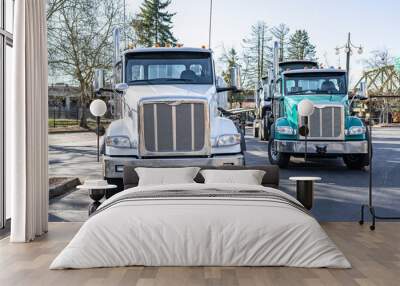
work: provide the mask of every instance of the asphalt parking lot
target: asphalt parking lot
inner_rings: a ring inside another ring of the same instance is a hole
[[[368,169],[361,171],[347,169],[340,158],[336,159],[310,159],[306,162],[302,159],[292,159],[288,169],[281,170],[281,190],[295,196],[295,183],[288,180],[290,176],[320,176],[323,180],[316,184],[314,207],[312,211],[316,218],[321,221],[359,221],[361,203],[366,203],[368,198]],[[374,204],[377,208],[378,214],[382,216],[400,216],[400,128],[374,128],[373,133],[373,142],[374,154],[373,167]],[[96,162],[96,136],[92,133],[49,134],[49,176],[67,176],[80,177],[82,181],[88,178],[101,178],[101,165]],[[49,217],[51,221],[83,221],[87,219],[87,207],[90,201],[85,191],[73,191],[68,194],[50,201],[50,208]],[[258,141],[249,134],[246,138],[247,143],[246,164],[251,165],[260,165],[269,164],[267,152],[267,143]]]

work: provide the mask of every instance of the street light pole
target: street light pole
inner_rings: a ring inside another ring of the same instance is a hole
[[[209,45],[208,45],[210,50],[211,48],[211,43],[212,27],[212,20],[213,4],[213,0],[210,0],[210,4],[209,21]]]
[[[351,48],[351,35],[349,31],[348,35],[348,39],[346,47],[346,62],[347,80],[347,85],[349,85],[349,78],[350,66]]]
[[[97,127],[96,125],[97,141],[97,162],[101,161],[100,160],[100,148],[99,144],[100,138],[100,117],[104,115],[106,113],[107,109],[106,103],[103,101],[99,99],[95,99],[90,105],[90,111],[92,115],[96,117],[96,121]]]
[[[100,162],[100,150],[99,145],[100,129],[100,116],[96,116],[96,120],[97,126],[96,128],[97,130],[96,134],[97,132],[97,162]]]
[[[353,49],[353,48],[357,49],[358,54],[362,54],[363,52],[363,50],[362,46],[355,46],[351,41],[351,34],[349,31],[348,36],[348,38],[346,43],[344,46],[338,47],[335,48],[337,56],[338,55],[340,55],[340,51],[343,49],[344,49],[346,56],[346,68],[347,78],[346,78],[348,86],[349,86],[349,82],[350,66],[350,61]]]

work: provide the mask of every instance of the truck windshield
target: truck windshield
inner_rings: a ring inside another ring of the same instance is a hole
[[[324,94],[346,94],[346,80],[345,73],[309,73],[305,74],[295,74],[285,75],[284,86],[286,95],[301,95]]]
[[[213,84],[213,73],[210,53],[202,52],[150,52],[148,53],[133,53],[127,55],[126,66],[126,83],[129,85],[146,85],[150,84],[154,85],[163,84]]]

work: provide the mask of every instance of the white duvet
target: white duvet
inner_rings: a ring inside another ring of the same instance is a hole
[[[210,189],[220,191],[238,191],[243,190],[264,191],[272,195],[278,195],[299,205],[296,200],[278,190],[260,186],[221,184],[184,184],[133,188],[119,193],[103,203],[98,212],[87,220],[73,239],[51,264],[50,269],[108,267],[135,265],[156,266],[280,266],[350,268],[350,264],[313,217],[293,206],[274,199],[266,200],[261,198],[231,197],[195,197],[145,198],[129,200],[122,200],[137,192],[179,190],[206,192]]]

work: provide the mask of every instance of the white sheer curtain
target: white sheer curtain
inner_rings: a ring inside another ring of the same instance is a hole
[[[6,185],[11,188],[11,233],[10,242],[28,242],[47,231],[48,225],[48,159],[47,151],[48,147],[47,134],[48,123],[47,62],[47,38],[46,27],[45,0],[17,0],[15,4],[14,57],[14,63],[12,89],[12,95],[9,99],[7,115],[7,133],[8,141],[6,163],[9,170],[6,180],[10,182]]]

